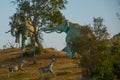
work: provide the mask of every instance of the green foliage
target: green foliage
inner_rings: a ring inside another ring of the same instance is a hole
[[[83,76],[87,77],[88,79],[89,80],[115,80],[120,79],[119,75],[120,77],[120,52],[118,52],[120,48],[120,43],[119,41],[111,44],[113,45],[111,46],[110,47],[109,40],[103,40],[101,41],[94,41],[95,44],[94,47],[92,47],[90,52],[84,53],[82,54],[82,58],[80,59],[81,63],[79,65],[83,67]]]
[[[115,41],[117,42],[113,42],[113,46],[111,48],[112,53],[115,54],[119,54],[120,52],[120,41]]]
[[[74,48],[72,49],[76,50],[77,53],[81,55],[80,60],[79,66],[83,68],[82,70],[82,74],[83,78],[87,78],[87,80],[115,80],[120,79],[120,49],[120,39],[118,38],[112,39],[114,40],[108,39],[107,40],[107,35],[108,33],[106,29],[104,27],[102,23],[103,19],[99,18],[98,18],[95,24],[95,26],[98,26],[94,28],[96,29],[92,31],[94,32],[94,33],[93,37],[90,38],[86,36],[86,35],[82,37],[79,40],[78,38],[78,43],[72,47]],[[100,22],[98,21],[101,20]],[[95,34],[95,38],[94,36]]]
[[[91,42],[93,41],[95,38],[94,34],[92,33],[92,31],[89,26],[84,26],[84,27],[80,28],[81,33],[80,33],[80,37],[79,38],[77,37],[77,38],[75,38],[72,42],[74,42],[74,43],[71,44],[72,48],[75,52],[79,53],[79,54],[88,51],[90,47],[89,46],[92,46]],[[75,41],[75,42],[74,41]]]
[[[56,25],[57,24],[63,23],[61,22],[66,18],[62,15],[61,10],[65,9],[65,4],[67,4],[67,0],[16,0],[12,1],[12,2],[17,5],[16,12],[11,18],[10,24],[11,26],[11,28],[15,29],[12,27],[17,27],[18,31],[16,31],[20,33],[22,32],[26,32],[23,30],[26,30],[25,25],[22,27],[22,29],[18,29],[18,27],[21,28],[20,25],[19,24],[21,23],[17,22],[19,23],[15,23],[16,20],[15,19],[16,16],[14,15],[19,14],[18,17],[19,17],[24,20],[21,21],[25,22],[23,17],[27,18],[28,19],[31,26],[33,26],[34,30],[32,33],[35,34],[31,37],[34,37],[35,40],[34,45],[35,43],[36,42],[39,47],[40,45],[40,49],[42,49],[42,46],[40,42],[41,38],[41,27],[47,26],[49,27],[53,26],[52,27]],[[13,35],[14,35],[13,31],[12,34]],[[19,33],[18,36],[20,35]],[[15,34],[16,36],[16,33]]]
[[[17,6],[17,12],[21,12],[25,14],[23,15],[25,15],[32,20],[33,24],[33,26],[37,27],[37,25],[42,25],[38,27],[42,27],[44,25],[50,25],[58,23],[61,23],[63,18],[64,18],[64,17],[61,12],[61,10],[65,9],[65,7],[66,9],[65,4],[67,4],[67,0],[14,0],[16,1],[12,1],[16,4],[17,4],[18,8]]]
[[[111,52],[113,63],[113,73],[116,75],[117,79],[120,79],[120,39],[116,40],[118,41],[113,42],[113,44],[111,48]]]

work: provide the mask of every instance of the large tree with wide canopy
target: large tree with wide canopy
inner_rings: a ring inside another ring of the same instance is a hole
[[[34,30],[34,32],[32,32],[34,35],[35,43],[36,41],[37,45],[42,47],[42,46],[40,42],[40,36],[37,36],[41,34],[40,31],[42,27],[47,26],[49,27],[54,26],[60,23],[65,19],[61,12],[61,10],[65,9],[65,4],[67,4],[67,0],[15,0],[11,2],[14,3],[16,5],[17,5],[16,11],[13,15],[12,17],[11,15],[11,19],[10,24],[12,29],[13,26],[12,22],[13,23],[15,22],[13,22],[14,20],[12,19],[16,18],[14,16],[15,14],[19,14],[19,17],[22,16],[21,19],[22,21],[22,17],[24,21],[25,19],[26,17],[28,21],[29,20],[31,26],[33,26]],[[21,31],[17,30],[20,32],[23,31],[23,30],[20,29],[27,29],[26,26],[23,26],[24,28],[18,29],[22,30]],[[19,26],[14,25],[14,27],[19,27]],[[14,30],[11,30],[11,31],[12,32]]]

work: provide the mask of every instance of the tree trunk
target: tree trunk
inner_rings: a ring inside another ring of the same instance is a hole
[[[38,34],[36,30],[37,23],[38,19],[37,20],[38,16],[36,15],[34,15],[33,23],[34,29],[35,42],[37,43],[40,53],[42,52],[43,48],[43,47],[40,42],[39,39]]]
[[[42,53],[43,49],[43,47],[39,40],[38,36],[39,35],[35,33],[35,42],[37,43],[39,50],[40,48],[40,53]]]

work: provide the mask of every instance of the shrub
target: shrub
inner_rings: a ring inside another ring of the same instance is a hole
[[[41,54],[43,50],[40,46],[37,46],[35,52],[35,54]]]
[[[93,45],[96,47],[91,47],[91,50],[89,52],[82,54],[82,58],[80,59],[81,63],[79,65],[84,68],[83,71],[83,77],[85,77],[89,80],[115,80],[120,79],[120,55],[119,51],[120,47],[120,43],[119,41],[112,44],[114,45],[110,46],[109,45],[108,40],[104,40],[95,42],[97,44]]]

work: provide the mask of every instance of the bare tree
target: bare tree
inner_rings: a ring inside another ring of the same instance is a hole
[[[100,17],[95,18],[94,16],[93,21],[94,28],[93,26],[93,31],[95,35],[97,40],[101,40],[105,39],[109,37],[109,33],[107,32],[107,28],[103,23],[103,19]]]

